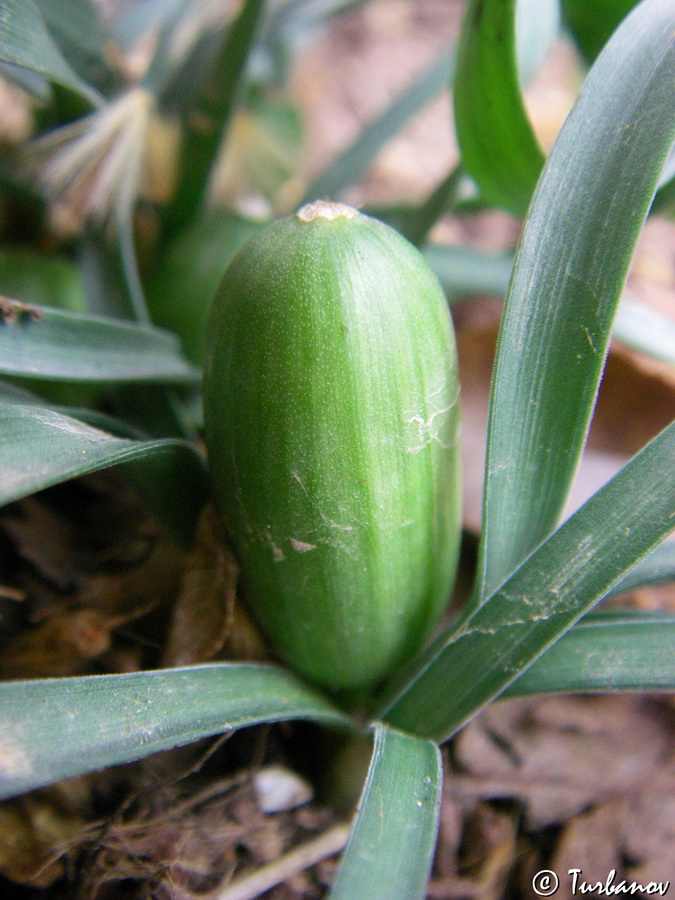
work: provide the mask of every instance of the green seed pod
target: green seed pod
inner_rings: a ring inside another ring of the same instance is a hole
[[[458,378],[454,336],[446,301],[438,282],[419,252],[391,228],[344,205],[317,202],[264,228],[240,251],[227,271],[214,302],[207,337],[205,369],[205,421],[209,464],[216,496],[242,570],[243,590],[252,610],[282,657],[304,676],[333,688],[368,687],[418,650],[446,604],[455,574],[460,527]]]

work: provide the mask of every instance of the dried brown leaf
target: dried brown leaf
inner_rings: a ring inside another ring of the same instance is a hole
[[[468,775],[460,775],[450,786],[458,797],[515,798],[524,804],[527,827],[538,828],[565,821],[596,803],[633,796],[642,789],[652,771],[668,757],[673,735],[660,707],[638,697],[593,696],[517,700],[495,704],[470,724],[460,735],[455,746],[457,761]]]

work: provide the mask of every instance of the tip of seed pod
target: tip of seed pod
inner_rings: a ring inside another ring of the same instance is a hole
[[[307,204],[302,207],[296,212],[296,216],[300,221],[308,223],[318,218],[322,218],[331,221],[341,217],[348,218],[353,218],[358,216],[358,211],[349,205],[321,200],[318,200]]]

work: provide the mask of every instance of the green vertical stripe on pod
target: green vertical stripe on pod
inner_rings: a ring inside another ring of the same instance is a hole
[[[413,654],[443,611],[454,579],[460,530],[458,375],[453,330],[443,291],[420,253],[392,229],[345,205],[317,202],[264,228],[235,257],[216,296],[208,329],[205,371],[205,420],[209,463],[216,496],[242,570],[243,590],[252,610],[282,657],[297,671],[327,687],[346,688],[371,685]]]

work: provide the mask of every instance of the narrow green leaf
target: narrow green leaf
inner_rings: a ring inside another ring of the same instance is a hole
[[[414,245],[419,246],[425,241],[429,233],[443,213],[452,207],[459,195],[465,174],[461,166],[456,166],[450,172],[431,193],[426,200],[409,215],[401,232]]]
[[[204,203],[210,175],[219,149],[225,140],[232,115],[240,99],[247,60],[251,51],[265,0],[245,0],[239,15],[228,31],[212,69],[195,105],[188,112],[186,117],[177,194],[167,214],[167,227],[174,228],[187,224],[194,216],[198,206]]]
[[[137,255],[134,238],[133,211],[130,206],[123,217],[119,217],[115,223],[115,234],[123,284],[132,316],[135,321],[142,325],[150,325],[150,320],[144,291],[139,272]]]
[[[501,698],[547,693],[630,691],[675,691],[675,615],[617,610],[588,615],[551,647],[502,694]]]
[[[95,85],[100,88],[112,86],[115,80],[108,62],[111,56],[112,35],[108,32],[97,6],[92,0],[59,0],[58,4],[50,0],[34,0],[48,28],[64,58],[68,60],[69,64],[86,83]]]
[[[675,541],[669,540],[659,546],[636,566],[609,592],[608,596],[614,596],[648,586],[667,583],[675,580]]]
[[[99,318],[38,306],[26,308],[19,305],[9,309],[13,316],[0,321],[0,373],[34,378],[102,382],[131,382],[136,381],[182,383],[197,383],[201,375],[182,356],[177,338],[167,332],[112,319]]]
[[[364,127],[353,144],[336,157],[308,186],[302,204],[324,197],[336,198],[343,189],[359,179],[375,159],[383,146],[400,131],[407,121],[418,112],[439,93],[442,88],[449,85],[454,67],[454,49],[445,52],[404,91],[391,104],[381,115]]]
[[[422,249],[423,254],[439,279],[444,290],[451,301],[459,295],[483,293],[504,297],[508,290],[513,268],[513,257],[509,254],[501,254],[487,253],[468,247],[445,246],[434,244],[426,244]]]
[[[118,438],[47,407],[5,401],[0,406],[0,505],[11,502],[58,483],[114,465],[166,456],[171,458],[177,480],[172,491],[173,501],[178,508],[195,489],[197,483],[201,482],[201,498],[205,495],[204,461],[191,444],[171,439],[147,441]]]
[[[291,719],[308,719],[338,726],[350,724],[329,702],[285,672],[269,666],[241,664],[216,664],[205,666],[114,675],[7,682],[0,684],[0,797],[8,797],[68,778],[111,766],[141,759],[155,752],[190,743],[202,738],[256,724]]]
[[[104,431],[114,436],[144,440],[147,436],[123,420],[90,408],[66,406],[29,391],[15,384],[0,380],[0,406],[6,404],[17,404],[27,406],[35,406],[53,410],[64,415],[69,416]]]
[[[515,15],[516,0],[469,0],[458,47],[454,94],[455,124],[463,165],[476,181],[484,198],[518,216],[525,214],[545,158],[532,129],[523,102],[517,69]]]
[[[595,0],[591,3],[586,0],[562,0],[562,12],[567,25],[587,61],[592,62],[597,56],[621,21],[636,4],[639,0]]]
[[[509,254],[486,253],[472,248],[431,244],[426,244],[422,249],[423,254],[437,275],[451,303],[473,294],[490,294],[500,298],[507,294],[513,269],[513,257]],[[670,318],[624,293],[620,301],[612,327],[612,338],[652,358],[675,364],[675,326]],[[411,215],[400,230],[405,231],[409,221],[415,221]]]
[[[77,76],[63,56],[48,31],[38,8],[33,0],[0,0],[0,58],[8,63],[25,68],[45,76],[50,80],[67,87],[97,106],[100,101],[100,96]]]
[[[400,729],[439,741],[448,738],[491,700],[495,698],[642,559],[671,532],[675,518],[675,495],[672,475],[675,464],[675,422],[650,443],[610,481],[529,556],[508,580],[479,608],[435,642],[416,665],[416,671],[402,688],[394,689],[384,711],[384,719]]]
[[[672,98],[675,52],[672,42],[675,12],[670,0],[645,0],[627,19],[598,58],[585,83],[580,98],[560,132],[532,201],[517,256],[500,332],[492,389],[483,520],[484,528],[479,567],[478,601],[491,593],[556,525],[583,447],[606,354],[612,322],[631,256],[675,131],[675,109]]]
[[[374,900],[423,900],[435,845],[442,786],[440,753],[436,745],[431,742],[400,733],[379,724],[376,728],[374,751],[366,783],[358,807],[354,825],[330,895],[330,900],[353,900],[358,897]]]

